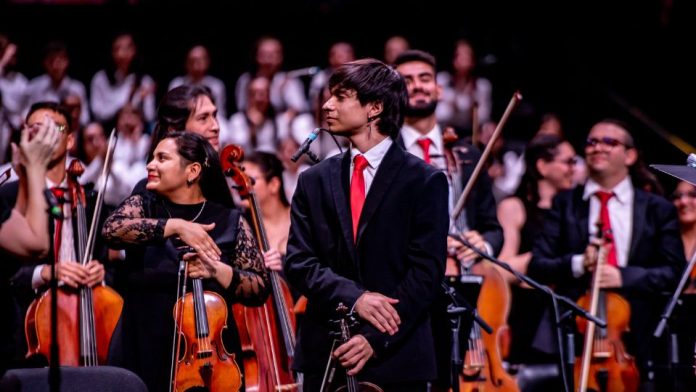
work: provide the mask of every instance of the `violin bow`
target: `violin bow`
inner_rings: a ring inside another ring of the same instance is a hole
[[[489,155],[492,148],[500,134],[511,113],[517,104],[522,98],[522,96],[518,90],[513,95],[509,103],[490,140],[487,144],[469,179],[452,211],[452,220],[455,221],[461,213],[464,208],[466,202],[475,182],[479,175]]]
[[[113,158],[113,153],[115,149],[118,137],[116,128],[113,128],[109,138],[106,155],[102,169],[102,172],[99,178],[102,181],[98,191],[95,207],[84,255],[83,265],[85,265],[91,260],[95,242],[95,235],[100,217],[104,195],[110,172],[111,165]]]

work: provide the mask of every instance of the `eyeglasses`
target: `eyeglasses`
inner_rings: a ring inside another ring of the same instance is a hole
[[[691,190],[693,191],[681,192],[676,192],[672,194],[672,200],[678,200],[684,197],[695,199],[696,199],[696,190]]]
[[[576,157],[572,157],[564,160],[553,160],[553,162],[556,162],[564,164],[571,166],[575,166],[577,164],[578,160]]]
[[[596,147],[600,144],[607,147],[611,148],[615,147],[619,145],[625,146],[627,148],[631,147],[625,143],[624,143],[617,139],[610,137],[603,137],[601,138],[589,138],[586,140],[585,147]]]

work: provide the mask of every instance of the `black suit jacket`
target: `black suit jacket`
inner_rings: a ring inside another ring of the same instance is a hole
[[[332,343],[328,321],[336,318],[335,309],[340,302],[351,308],[360,295],[369,289],[400,300],[395,306],[402,322],[395,336],[381,333],[365,321],[357,332],[364,335],[375,351],[375,357],[369,360],[359,377],[381,384],[435,378],[434,350],[428,310],[440,287],[443,278],[448,223],[447,206],[447,182],[444,174],[404,151],[395,142],[385,155],[367,195],[359,224],[357,244],[354,244],[349,200],[350,152],[329,158],[301,174],[292,204],[291,225],[285,271],[289,282],[308,298],[307,310],[300,325],[294,366],[298,370],[315,373],[323,371]]]
[[[618,292],[628,299],[631,305],[631,327],[633,338],[642,340],[638,345],[648,346],[650,336],[657,323],[654,313],[661,307],[655,301],[657,294],[674,288],[686,264],[676,210],[673,205],[663,198],[634,188],[633,225],[627,266],[621,268],[623,287]],[[556,291],[575,299],[579,298],[589,286],[589,273],[580,279],[572,275],[571,256],[583,253],[589,241],[588,227],[589,211],[589,200],[582,200],[584,187],[580,187],[560,193],[554,199],[552,208],[547,214],[543,230],[534,245],[533,256],[528,269],[529,275],[543,283],[556,283]],[[636,347],[636,355],[647,355]]]

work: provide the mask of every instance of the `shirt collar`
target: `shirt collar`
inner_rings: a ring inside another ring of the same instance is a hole
[[[392,137],[386,137],[385,139],[364,153],[362,154],[366,159],[370,168],[377,168],[380,164],[382,160],[393,143]],[[360,151],[353,147],[351,150],[351,164],[357,155],[361,154]]]
[[[408,150],[416,143],[418,139],[427,138],[431,140],[433,146],[438,154],[443,151],[443,141],[442,132],[439,124],[436,124],[427,134],[423,135],[410,125],[404,124],[401,130],[401,134],[405,149]]]
[[[602,190],[613,192],[616,199],[622,204],[628,203],[633,198],[634,192],[630,177],[631,176],[626,176],[622,181],[617,184],[614,188],[609,190],[603,189],[598,183],[591,179],[588,179],[585,185],[583,196],[584,201],[588,199],[596,192]]]

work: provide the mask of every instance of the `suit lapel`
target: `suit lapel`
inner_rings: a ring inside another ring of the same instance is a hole
[[[365,200],[359,223],[357,241],[359,241],[366,226],[376,211],[386,193],[391,186],[399,171],[404,162],[406,153],[397,143],[393,143],[387,152],[380,165]]]
[[[353,237],[351,211],[350,213],[349,192],[350,153],[348,149],[337,164],[330,165],[331,171],[330,179],[331,187],[331,192],[333,196],[336,212],[337,212],[343,235],[347,245],[347,249],[350,249],[351,256],[355,261],[355,247]]]
[[[647,206],[647,198],[645,194],[637,190],[634,191],[633,214],[633,219],[631,237],[631,242],[629,250],[627,262],[630,263],[640,239],[645,221]]]

